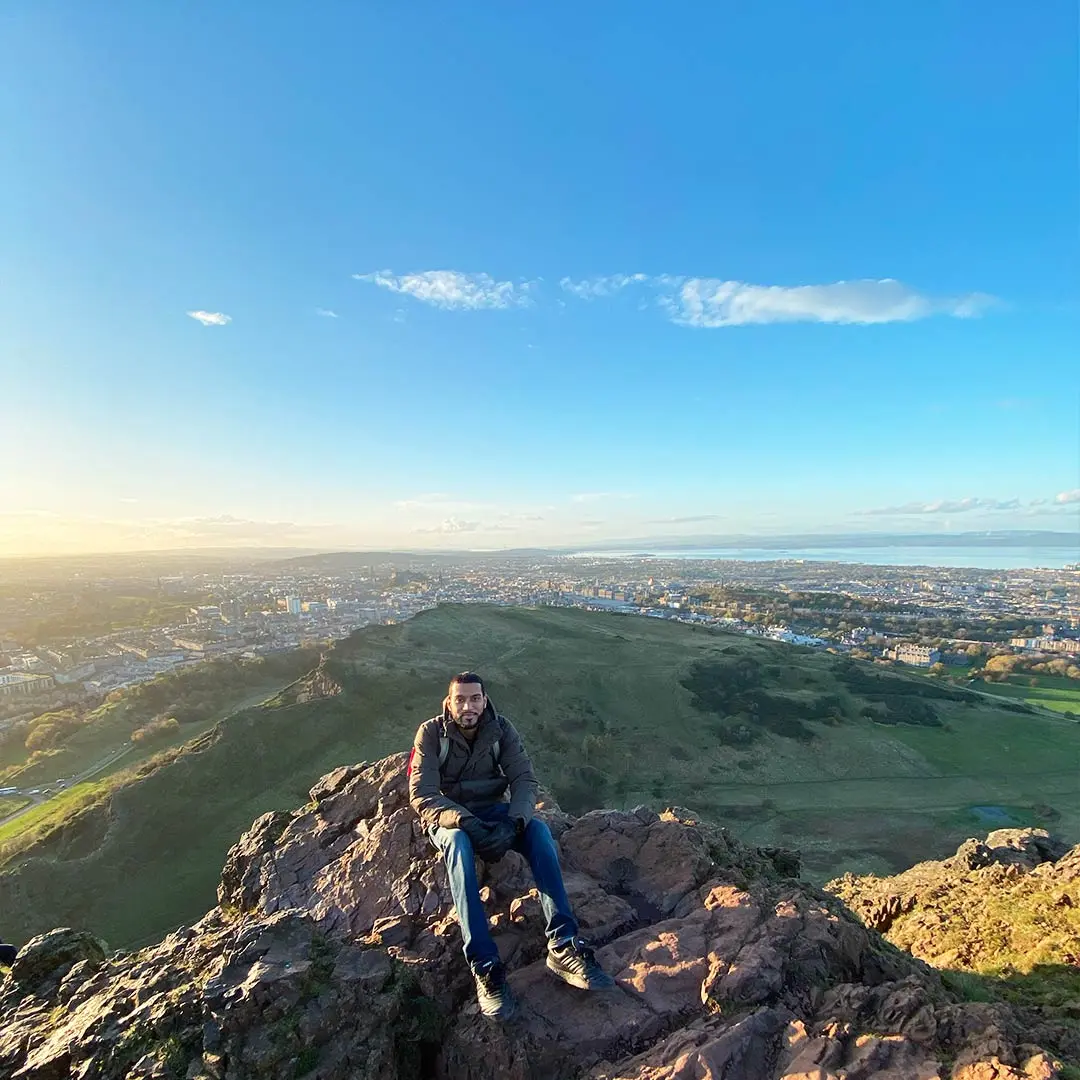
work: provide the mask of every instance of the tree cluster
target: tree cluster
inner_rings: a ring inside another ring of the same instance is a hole
[[[181,723],[174,717],[158,717],[133,731],[131,737],[132,742],[139,744],[158,738],[172,735],[179,731]]]

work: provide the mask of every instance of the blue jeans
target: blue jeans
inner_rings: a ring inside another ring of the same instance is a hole
[[[491,936],[486,913],[481,902],[471,841],[462,829],[434,826],[429,831],[429,836],[442,853],[447,870],[451,892],[461,927],[466,959],[472,967],[499,959],[499,953]],[[515,841],[511,848],[523,855],[529,862],[546,920],[546,935],[550,944],[557,944],[577,935],[578,929],[566,894],[554,839],[546,823],[534,817],[521,835]],[[483,821],[494,822],[508,817],[508,804],[500,803],[475,814]]]

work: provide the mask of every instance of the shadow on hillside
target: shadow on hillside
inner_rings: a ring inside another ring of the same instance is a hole
[[[1028,972],[1006,971],[998,975],[946,969],[940,972],[948,989],[966,1001],[981,1002],[1006,1002],[1016,1008],[1022,1020],[1029,1026],[1032,1040],[1052,1051],[1070,1064],[1072,1071],[1064,1074],[1072,1080],[1080,1080],[1080,956],[1071,964],[1038,964]]]

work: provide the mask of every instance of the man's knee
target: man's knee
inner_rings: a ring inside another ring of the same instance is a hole
[[[549,846],[554,846],[554,840],[547,824],[542,820],[534,817],[528,822],[524,831],[524,841],[529,844],[541,844]]]
[[[446,858],[472,856],[472,844],[467,834],[459,828],[447,828],[439,827],[432,833],[432,840]]]

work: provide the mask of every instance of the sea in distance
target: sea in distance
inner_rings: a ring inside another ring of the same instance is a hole
[[[891,566],[970,568],[993,570],[1049,569],[1060,570],[1073,566],[1080,560],[1080,551],[1037,547],[974,547],[970,548],[892,546],[808,549],[773,549],[734,548],[583,551],[573,553],[573,557],[597,559],[612,558],[647,558],[653,560],[725,560],[750,562],[792,560]]]

